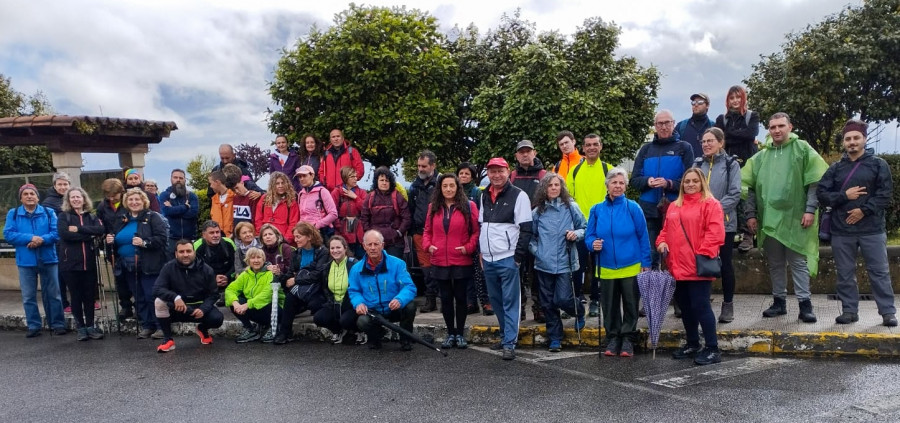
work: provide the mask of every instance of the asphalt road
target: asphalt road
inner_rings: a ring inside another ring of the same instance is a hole
[[[598,421],[900,421],[900,363],[891,361],[804,359],[728,356],[722,364],[700,368],[660,353],[655,360],[643,353],[633,358],[598,358],[596,352],[570,349],[552,355],[542,350],[520,349],[519,359],[507,363],[482,346],[452,351],[447,359],[418,345],[410,352],[400,352],[398,343],[388,343],[380,352],[361,347],[299,341],[283,346],[258,344],[242,345],[220,338],[213,345],[201,346],[196,337],[177,337],[177,349],[165,355],[154,352],[158,342],[114,335],[102,341],[76,342],[73,336],[24,339],[24,332],[0,332],[0,422],[250,421],[359,421],[458,422],[479,421],[551,422]]]

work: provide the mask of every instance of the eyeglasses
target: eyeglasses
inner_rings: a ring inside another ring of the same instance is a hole
[[[706,104],[706,101],[702,100],[693,100],[695,101],[691,101],[691,105],[695,105],[694,106],[698,105],[702,105]]]
[[[669,126],[674,124],[676,122],[673,120],[668,120],[666,121],[659,121],[655,122],[655,125],[658,126]]]

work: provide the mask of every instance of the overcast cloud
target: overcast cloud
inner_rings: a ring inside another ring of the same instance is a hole
[[[252,142],[267,147],[272,138],[265,126],[265,110],[273,106],[265,88],[283,48],[288,48],[314,24],[322,28],[332,24],[334,15],[347,7],[347,3],[315,1],[124,1],[27,1],[5,6],[0,18],[0,73],[12,78],[14,89],[27,93],[43,90],[58,113],[73,115],[98,115],[175,121],[180,128],[147,156],[147,174],[166,185],[170,168],[183,167],[195,154],[216,154],[217,144]],[[711,116],[722,112],[726,89],[745,78],[760,55],[777,51],[787,32],[798,31],[849,4],[858,5],[861,0],[725,1],[643,1],[621,2],[597,1],[503,0],[490,2],[465,0],[408,2],[409,7],[425,10],[437,17],[445,30],[474,23],[483,32],[496,27],[502,14],[522,8],[522,18],[535,22],[539,31],[557,30],[568,35],[587,17],[600,16],[623,27],[618,54],[634,56],[645,65],[655,65],[662,73],[659,106],[673,110],[679,120],[689,115],[688,95],[701,90],[712,97]],[[119,167],[114,155],[87,155],[86,169],[105,169]],[[399,3],[375,1],[366,4],[390,5]]]

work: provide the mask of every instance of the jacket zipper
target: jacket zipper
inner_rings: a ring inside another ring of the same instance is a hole
[[[83,262],[83,270],[86,271],[87,269],[87,264],[86,250],[85,243],[83,240],[81,243],[82,248]],[[82,227],[84,227],[83,215],[79,215],[79,220],[81,224]]]

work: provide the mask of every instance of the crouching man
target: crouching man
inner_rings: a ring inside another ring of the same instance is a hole
[[[370,349],[381,349],[381,339],[384,334],[382,325],[370,318],[367,313],[379,314],[391,322],[399,322],[399,326],[412,333],[416,309],[413,301],[416,295],[416,288],[403,260],[385,253],[383,235],[376,230],[369,230],[364,234],[363,241],[366,257],[351,268],[349,275],[348,293],[350,300],[358,315],[357,326],[360,331],[367,333]],[[407,336],[401,336],[401,350],[406,351],[412,350],[412,342]]]
[[[171,327],[172,322],[193,322],[198,323],[196,331],[202,344],[212,344],[212,339],[208,329],[220,328],[225,316],[214,306],[219,297],[215,274],[211,267],[197,260],[193,244],[188,240],[181,239],[175,245],[175,260],[169,262],[164,265],[154,285],[153,294],[155,298],[155,314],[164,336],[164,342],[156,348],[159,353],[169,352],[175,348]]]

